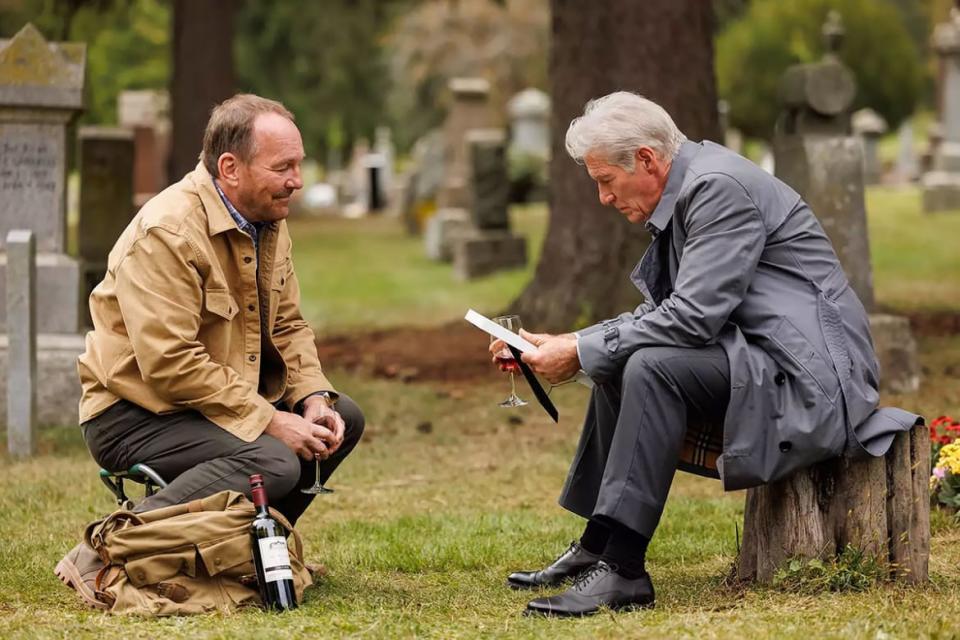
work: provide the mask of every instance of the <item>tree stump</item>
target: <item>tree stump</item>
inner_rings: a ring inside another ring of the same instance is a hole
[[[883,458],[835,459],[821,463],[776,483],[751,489],[747,493],[742,548],[734,571],[741,581],[771,584],[777,570],[790,558],[832,560],[849,545],[890,564],[890,579],[922,584],[928,580],[930,502],[929,497],[930,448],[928,428],[921,425],[897,435],[889,452]]]

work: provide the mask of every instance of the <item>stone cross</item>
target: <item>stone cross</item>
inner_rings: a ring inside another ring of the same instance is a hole
[[[951,9],[949,21],[936,26],[933,37],[933,48],[940,58],[943,71],[941,82],[941,124],[943,138],[932,160],[932,170],[923,176],[923,204],[926,212],[960,209],[960,5]]]
[[[82,107],[85,60],[85,45],[72,43],[48,43],[32,25],[28,24],[9,40],[0,40],[0,243],[4,242],[7,232],[14,229],[27,229],[35,233],[37,249],[37,286],[43,292],[38,313],[38,328],[41,332],[70,333],[78,330],[80,303],[80,276],[78,262],[66,255],[65,185],[66,181],[67,126]],[[0,320],[0,331],[6,330],[5,310]],[[5,269],[5,256],[0,255],[0,270]],[[0,274],[0,286],[7,280]]]
[[[6,235],[5,241],[7,256],[6,283],[6,313],[10,326],[8,337],[6,406],[7,412],[8,450],[13,457],[26,457],[32,455],[35,448],[37,417],[37,365],[35,235],[29,230],[11,230]]]

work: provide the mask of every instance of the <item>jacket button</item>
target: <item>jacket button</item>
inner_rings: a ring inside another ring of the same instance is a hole
[[[248,305],[248,310],[252,312],[253,311],[255,310],[255,305],[251,304]]]
[[[786,378],[785,374],[782,371],[777,373],[774,377],[774,381],[776,385],[781,386],[785,384]]]
[[[252,262],[253,258],[250,256],[246,256],[243,258],[244,262],[244,263],[248,264]]]
[[[789,441],[781,441],[779,444],[779,450],[783,453],[789,452],[792,448],[792,443]]]
[[[250,354],[248,358],[250,362],[255,362],[257,357],[255,356],[257,355]]]

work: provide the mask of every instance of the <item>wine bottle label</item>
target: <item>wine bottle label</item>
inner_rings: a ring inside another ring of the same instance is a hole
[[[287,579],[293,579],[286,539],[282,536],[276,536],[258,539],[264,574],[265,582],[275,582]]]

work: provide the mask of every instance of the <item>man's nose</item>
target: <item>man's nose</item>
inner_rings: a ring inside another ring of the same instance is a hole
[[[293,172],[292,176],[288,179],[285,186],[289,189],[295,190],[299,190],[303,187],[303,183],[301,173],[299,168],[295,168]]]
[[[602,205],[607,206],[612,205],[615,199],[614,193],[610,192],[604,192],[601,188],[599,191],[599,199]]]

